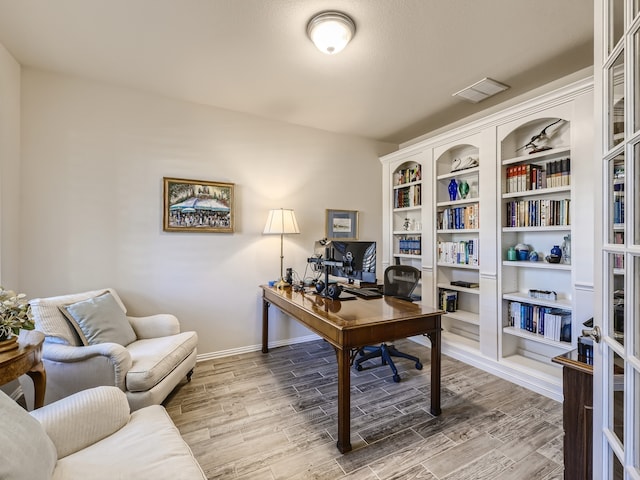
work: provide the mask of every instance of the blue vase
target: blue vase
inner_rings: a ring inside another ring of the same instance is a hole
[[[449,184],[448,189],[450,200],[451,201],[455,201],[457,197],[458,191],[458,185],[455,179],[451,179],[450,183]]]
[[[558,245],[556,245],[550,250],[551,255],[560,257],[562,255],[562,251]]]

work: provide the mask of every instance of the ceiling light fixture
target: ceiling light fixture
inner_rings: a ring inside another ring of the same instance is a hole
[[[472,85],[453,94],[452,96],[461,98],[472,103],[477,103],[511,87],[486,77]]]
[[[355,34],[355,24],[351,18],[343,13],[335,11],[326,11],[318,14],[311,18],[307,26],[307,34],[311,40],[321,52],[331,55],[342,51]]]

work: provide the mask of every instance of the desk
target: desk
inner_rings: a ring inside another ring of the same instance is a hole
[[[356,354],[361,347],[426,333],[431,342],[431,414],[440,415],[441,350],[441,315],[444,311],[390,297],[344,301],[326,299],[311,293],[295,292],[290,289],[277,289],[273,287],[261,286],[263,293],[263,314],[262,353],[268,353],[268,318],[269,306],[273,305],[298,321],[330,343],[336,351],[338,374],[338,434],[337,447],[342,454],[352,449],[350,441],[350,368]]]
[[[43,406],[45,393],[46,381],[46,375],[42,360],[42,345],[45,338],[44,334],[38,331],[26,331],[22,330],[20,335],[18,348],[0,353],[0,385],[14,380],[25,374],[29,375],[34,384],[34,408],[39,408]]]
[[[564,449],[564,478],[568,480],[592,480],[592,433],[593,411],[593,366],[585,363],[575,349],[573,351],[554,357],[552,361],[563,366],[563,389],[564,399],[563,403]]]

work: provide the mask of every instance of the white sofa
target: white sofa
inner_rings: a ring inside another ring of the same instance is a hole
[[[198,339],[196,332],[180,332],[180,325],[175,315],[161,314],[144,317],[130,317],[126,315],[127,310],[114,289],[103,289],[80,293],[46,298],[38,298],[30,301],[36,329],[44,333],[43,358],[47,378],[45,400],[47,404],[84,389],[105,385],[116,386],[126,393],[132,410],[155,404],[160,404],[183,378],[189,379],[196,363],[196,350]],[[84,317],[79,320],[69,315],[70,309],[85,304]],[[124,333],[120,332],[124,328],[128,330]],[[114,325],[119,325],[119,332]]]
[[[119,388],[110,386],[92,388],[75,394],[29,413],[0,390],[0,417],[2,421],[0,432],[0,447],[2,454],[0,465],[0,479],[23,480],[71,479],[112,480],[122,479],[155,480],[202,480],[207,478],[163,406],[155,405],[140,409],[131,414],[126,396]]]

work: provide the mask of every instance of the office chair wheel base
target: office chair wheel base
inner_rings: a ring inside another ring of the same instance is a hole
[[[396,373],[393,377],[393,379],[395,383],[399,383],[401,381],[401,377],[397,374]]]
[[[423,368],[423,367],[422,363],[418,362],[416,362],[415,367],[418,370],[422,370]]]

